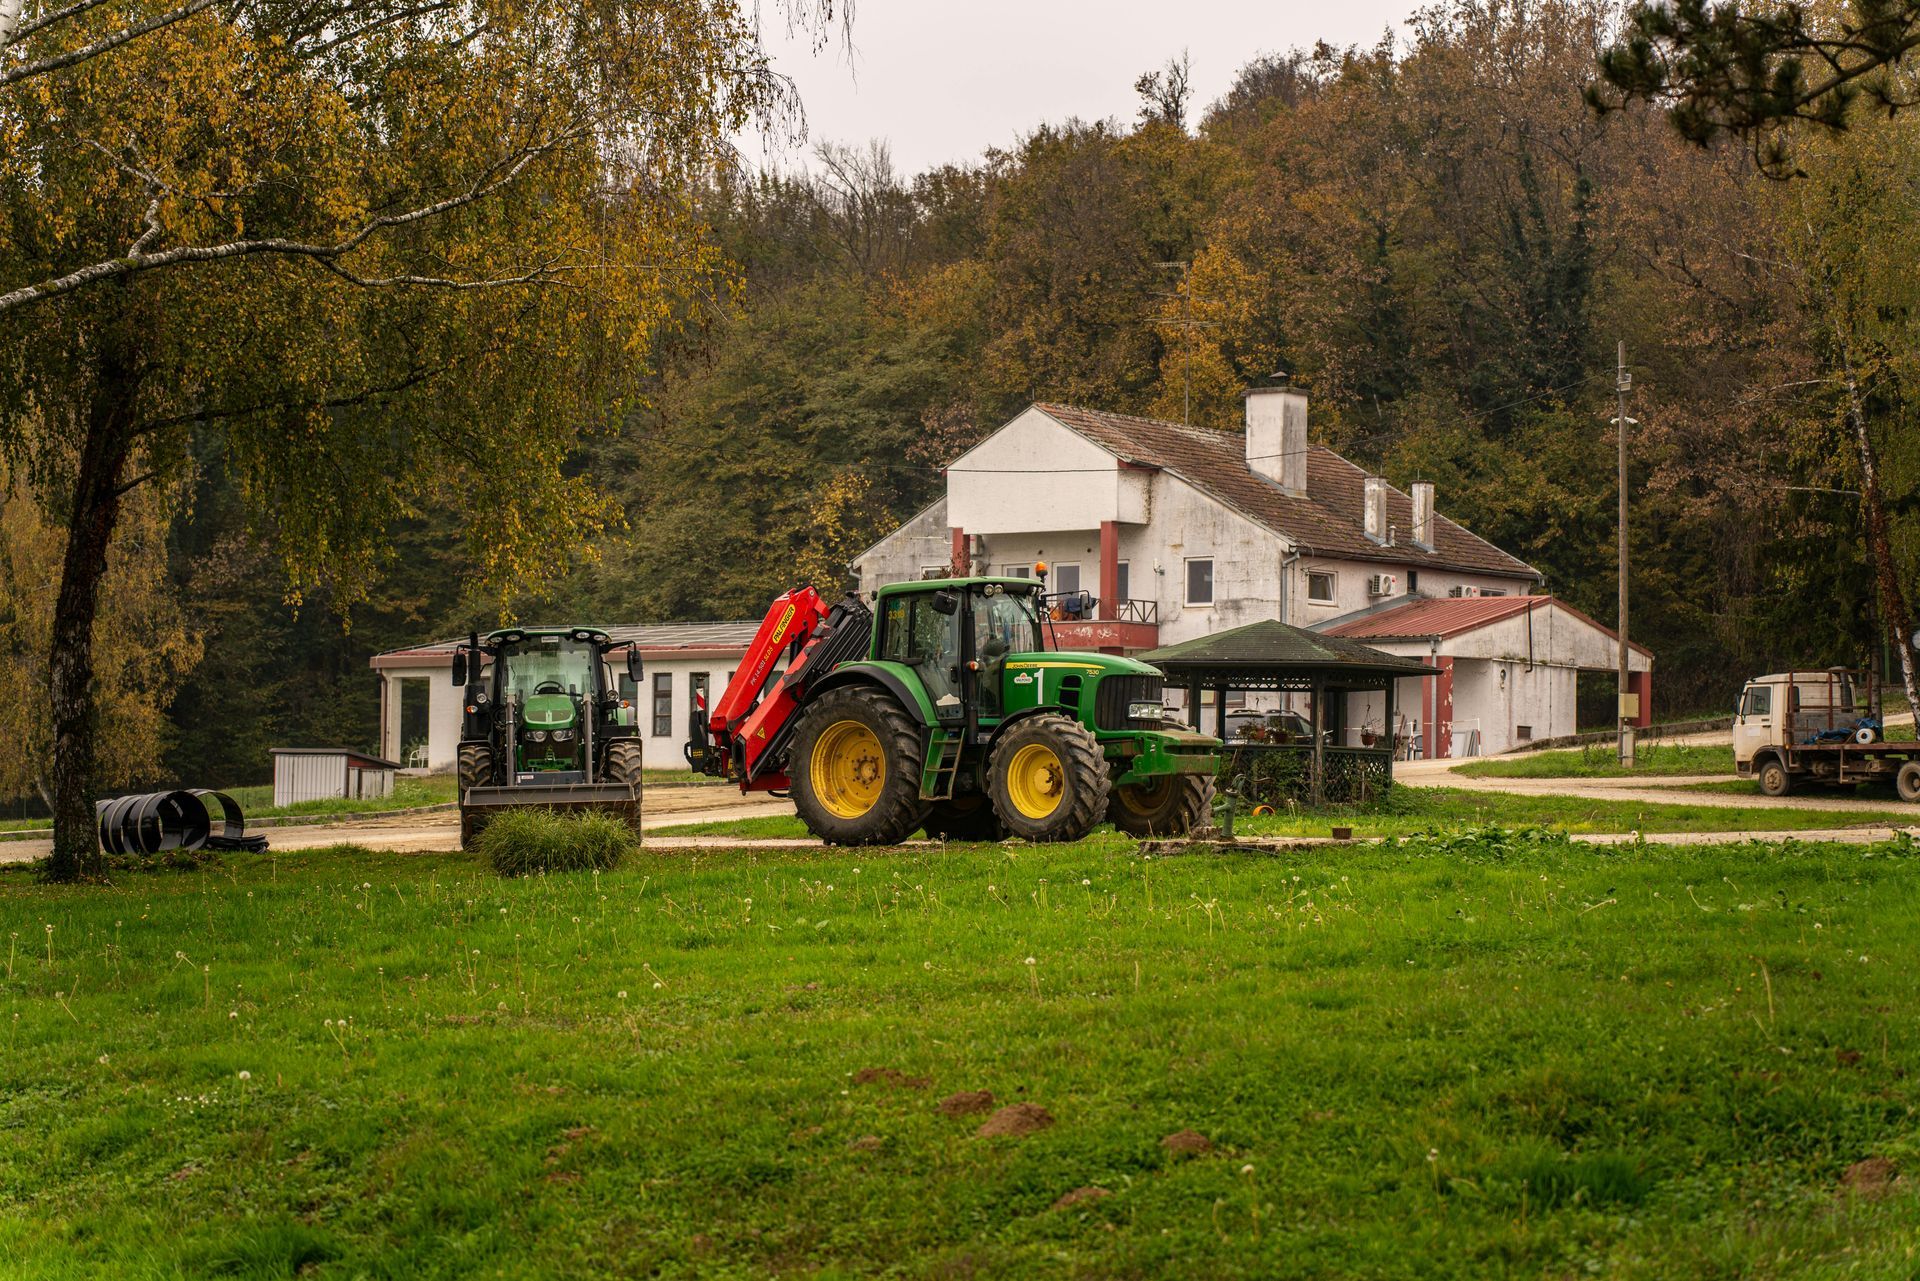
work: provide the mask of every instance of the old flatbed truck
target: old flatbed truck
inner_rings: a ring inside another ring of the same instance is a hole
[[[1902,801],[1920,802],[1920,741],[1885,738],[1879,686],[1873,675],[1842,668],[1770,674],[1749,681],[1742,693],[1732,730],[1736,769],[1741,777],[1757,779],[1762,794],[1779,798],[1804,785],[1850,787],[1865,782],[1893,782]]]

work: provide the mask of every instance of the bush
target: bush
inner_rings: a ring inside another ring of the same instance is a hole
[[[477,849],[501,876],[509,876],[611,869],[639,848],[635,832],[622,820],[609,814],[593,812],[567,815],[541,809],[510,809],[492,818],[478,836]]]

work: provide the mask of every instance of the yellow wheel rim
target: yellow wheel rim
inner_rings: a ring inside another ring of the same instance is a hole
[[[886,780],[886,761],[877,735],[862,722],[847,720],[830,725],[814,743],[810,760],[810,774],[815,796],[827,810],[838,818],[853,819],[863,816],[878,803]]]
[[[1172,776],[1163,775],[1146,782],[1128,785],[1117,789],[1117,793],[1123,805],[1134,814],[1144,816],[1153,815],[1163,806],[1174,781]]]
[[[1018,749],[1009,763],[1006,778],[1008,794],[1015,807],[1024,817],[1037,820],[1049,817],[1061,804],[1064,794],[1064,768],[1059,757],[1052,749],[1041,743],[1030,743]]]

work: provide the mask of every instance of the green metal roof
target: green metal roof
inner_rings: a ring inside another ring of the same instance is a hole
[[[1250,673],[1264,671],[1279,674],[1324,673],[1328,675],[1364,674],[1431,675],[1436,670],[1414,659],[1392,655],[1351,640],[1317,633],[1273,620],[1265,620],[1134,655],[1166,672],[1170,677],[1226,670]]]

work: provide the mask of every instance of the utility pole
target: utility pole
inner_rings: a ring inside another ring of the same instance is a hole
[[[1630,657],[1628,634],[1629,619],[1628,568],[1628,435],[1630,423],[1626,409],[1626,396],[1631,387],[1631,378],[1626,365],[1624,339],[1618,342],[1616,389],[1617,400],[1618,482],[1618,756],[1622,767],[1633,768],[1635,764],[1634,719],[1629,715]]]

